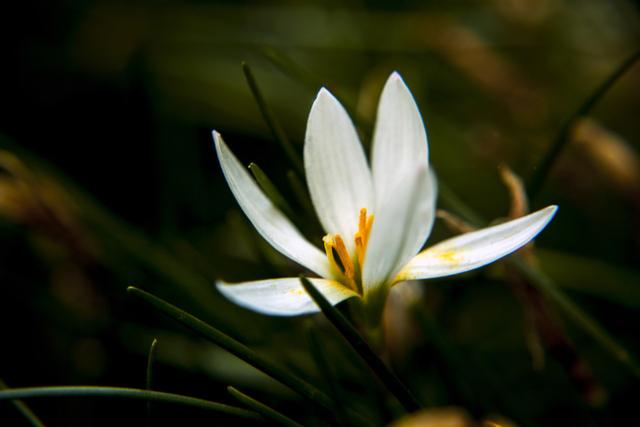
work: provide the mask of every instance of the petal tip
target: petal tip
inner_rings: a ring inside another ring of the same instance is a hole
[[[331,92],[325,87],[323,86],[318,92],[318,93],[316,97],[316,101],[319,100],[328,100],[333,99],[335,98]]]
[[[390,74],[389,79],[389,80],[394,81],[399,81],[403,82],[403,79],[401,75],[398,71],[395,70]]]

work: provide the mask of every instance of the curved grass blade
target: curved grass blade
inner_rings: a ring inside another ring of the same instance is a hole
[[[332,402],[333,406],[332,409],[336,423],[340,426],[350,425],[348,422],[348,417],[341,402],[346,402],[346,401],[333,373],[322,345],[316,329],[309,325],[307,329],[311,354],[318,369],[328,388],[329,393],[333,398]]]
[[[261,414],[264,418],[272,421],[276,424],[286,427],[304,427],[295,421],[274,409],[263,403],[243,393],[231,386],[227,387],[228,392],[242,404],[249,409]]]
[[[244,60],[241,64],[244,75],[248,85],[264,119],[271,131],[274,137],[278,142],[294,167],[299,174],[304,175],[301,158],[294,148],[287,136],[277,118],[267,103],[260,90],[250,67]]]
[[[615,357],[620,362],[629,368],[636,377],[640,379],[640,366],[627,350],[617,343],[615,339],[601,326],[555,286],[551,279],[538,270],[530,266],[521,259],[517,257],[511,257],[508,261],[512,264],[521,272],[543,293],[560,308],[577,324],[597,341]]]
[[[190,406],[227,414],[250,420],[260,420],[258,414],[241,408],[197,398],[171,393],[131,388],[92,386],[51,386],[49,387],[31,387],[0,390],[0,400],[45,397],[111,397],[163,402],[168,403]]]
[[[22,401],[18,399],[13,399],[12,403],[32,425],[36,427],[45,427],[45,425],[40,419],[30,408],[27,404]],[[0,392],[9,389],[7,384],[0,378]]]
[[[156,357],[156,355],[158,340],[154,338],[150,346],[147,360],[146,375],[145,387],[147,390],[151,390],[153,381],[153,369]],[[151,404],[150,400],[147,404],[147,423],[150,427],[151,423]]]
[[[199,306],[207,309],[216,304],[216,300],[210,286],[210,282],[203,275],[187,266],[164,246],[151,240],[143,233],[131,226],[111,212],[91,194],[80,187],[53,165],[0,134],[0,149],[9,151],[16,156],[31,170],[37,170],[41,180],[50,180],[64,188],[77,205],[81,208],[81,219],[86,222],[87,227],[97,232],[112,245],[116,246],[121,253],[123,258],[117,258],[105,257],[104,261],[115,271],[119,273],[123,270],[121,264],[125,257],[140,263],[168,281],[178,285],[177,288],[187,290],[184,294],[189,297],[191,301]],[[215,317],[215,313],[211,312],[210,316],[218,322],[223,323],[224,319]]]
[[[540,191],[555,162],[569,140],[569,135],[576,121],[590,112],[597,103],[607,92],[619,78],[627,72],[640,57],[640,50],[638,50],[622,62],[595,90],[565,122],[552,143],[551,146],[536,169],[535,173],[531,180],[528,190],[529,198],[533,201]]]
[[[289,218],[295,218],[295,215],[291,207],[271,180],[257,164],[253,162],[249,164],[249,169],[256,180],[258,184],[265,194],[274,204],[278,208]]]
[[[306,277],[300,276],[301,282],[306,291],[316,303],[330,322],[333,324],[384,385],[396,398],[408,412],[413,412],[420,409],[421,406],[405,385],[401,382],[395,374],[391,372],[380,358],[375,353],[353,326],[339,311],[334,308]]]
[[[289,372],[262,356],[243,344],[183,310],[149,293],[134,287],[128,287],[127,292],[181,323],[204,338],[223,348],[261,371],[295,391],[324,409],[330,409],[331,405],[329,397],[309,383]]]

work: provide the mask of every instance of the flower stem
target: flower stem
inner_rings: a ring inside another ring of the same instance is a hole
[[[331,304],[314,286],[306,277],[300,276],[301,283],[307,292],[320,308],[326,317],[342,335],[385,386],[396,398],[408,412],[414,412],[422,407],[408,389],[375,353],[354,327],[338,310],[334,308]]]

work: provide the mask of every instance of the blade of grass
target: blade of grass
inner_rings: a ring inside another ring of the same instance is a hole
[[[557,307],[563,312],[583,330],[600,344],[617,360],[627,367],[635,376],[640,378],[640,370],[638,362],[595,320],[574,303],[566,294],[561,291],[555,283],[538,268],[530,266],[515,255],[508,259],[520,273],[524,274],[533,284],[551,300],[555,302]],[[445,191],[440,193],[444,198],[447,194],[450,206],[471,223],[479,226],[487,222],[471,208],[467,205],[449,188],[445,187]]]
[[[263,403],[245,394],[230,385],[227,389],[229,393],[243,405],[249,409],[261,414],[264,418],[272,421],[276,424],[287,427],[302,427],[302,425],[274,409]]]
[[[292,169],[287,172],[287,177],[290,186],[299,204],[304,210],[309,219],[317,221],[316,216],[315,210],[312,204],[310,197],[306,188],[304,184],[301,180]]]
[[[588,114],[598,102],[608,91],[618,79],[626,73],[635,63],[640,57],[640,49],[628,57],[585,99],[579,107],[565,122],[556,136],[547,152],[536,169],[535,173],[531,179],[528,189],[529,198],[532,202],[538,195],[554,164],[569,140],[570,132],[578,119]]]
[[[93,386],[51,386],[49,387],[33,387],[8,389],[0,391],[0,400],[36,398],[41,397],[111,397],[155,401],[190,406],[222,413],[252,420],[260,420],[258,414],[244,409],[202,399],[171,393],[132,388]]]
[[[79,212],[88,229],[92,229],[111,244],[117,247],[123,257],[116,259],[104,258],[115,272],[122,272],[121,262],[130,259],[142,264],[166,280],[177,285],[177,289],[186,289],[185,294],[198,306],[206,309],[216,321],[224,324],[224,318],[215,318],[215,314],[209,309],[217,304],[209,282],[203,275],[186,265],[162,245],[154,242],[142,233],[113,214],[96,200],[93,196],[76,185],[72,180],[50,164],[39,158],[32,153],[0,134],[0,148],[5,149],[15,155],[31,169],[37,171],[42,180],[50,180],[58,184],[67,191],[72,200],[79,206]]]
[[[636,377],[640,379],[640,366],[627,350],[623,347],[601,326],[587,314],[569,298],[557,288],[550,278],[540,271],[532,267],[515,255],[514,257],[509,258],[509,262],[516,267],[544,294],[567,314],[575,323],[579,325],[615,357],[618,361],[627,366]]]
[[[312,402],[325,409],[331,409],[330,398],[309,383],[289,372],[267,359],[263,357],[245,345],[183,310],[149,293],[134,287],[128,287],[127,292],[181,323],[201,336],[226,350],[278,381],[287,386]]]
[[[17,399],[12,399],[12,403],[16,408],[33,426],[40,427],[45,427],[45,425],[40,419],[30,408],[27,404],[20,400],[16,398]],[[8,389],[8,385],[0,377],[0,392]]]
[[[156,355],[158,340],[154,338],[150,346],[147,361],[146,372],[145,387],[147,390],[151,390],[153,381],[153,369],[156,357]],[[150,426],[151,424],[151,404],[150,400],[147,404],[147,425]]]
[[[250,66],[246,62],[242,62],[242,68],[245,78],[255,100],[264,119],[276,140],[280,145],[296,170],[300,175],[304,174],[301,157],[294,148],[283,129],[280,123],[263,96],[258,86],[255,78]]]
[[[260,167],[255,163],[251,162],[249,166],[249,169],[256,180],[258,184],[265,194],[274,204],[277,207],[289,218],[294,218],[295,215],[291,207],[273,183]]]
[[[327,385],[330,394],[333,398],[332,403],[333,405],[332,410],[337,425],[343,426],[350,425],[348,421],[348,417],[341,402],[347,401],[343,396],[342,391],[338,385],[335,377],[332,371],[317,331],[313,326],[308,325],[307,329],[311,354],[318,368],[319,372]]]
[[[327,318],[342,335],[369,367],[382,383],[396,398],[408,412],[414,412],[422,407],[408,389],[374,352],[350,322],[337,310],[331,304],[314,286],[306,277],[300,276],[301,282],[306,291],[316,303]]]
[[[446,207],[455,212],[466,221],[472,225],[479,227],[486,222],[470,207],[458,196],[455,193],[451,188],[441,181],[438,181],[438,192]]]

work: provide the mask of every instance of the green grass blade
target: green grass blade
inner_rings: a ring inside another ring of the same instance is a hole
[[[422,407],[408,389],[375,353],[354,327],[314,286],[306,277],[302,276],[300,278],[302,284],[307,292],[320,308],[327,318],[342,335],[385,386],[396,398],[408,412],[414,412]]]
[[[179,308],[149,293],[134,287],[129,287],[127,292],[136,297],[186,326],[201,336],[226,350],[278,381],[295,391],[324,409],[331,409],[330,398],[312,385],[263,357],[248,347],[201,320]]]
[[[155,362],[158,340],[154,338],[150,346],[147,361],[146,372],[145,387],[147,390],[151,390],[153,382],[153,370]],[[151,423],[151,402],[147,402],[147,423],[150,427]]]
[[[622,62],[583,102],[579,107],[565,122],[552,143],[551,146],[536,169],[528,187],[529,198],[533,201],[539,193],[545,181],[557,159],[564,148],[569,141],[570,132],[578,119],[588,114],[598,102],[614,84],[614,83],[630,69],[640,57],[640,50],[638,50]]]
[[[278,208],[288,217],[292,219],[295,217],[293,210],[289,204],[271,180],[257,164],[252,162],[249,166],[249,169],[256,180],[258,184],[265,194],[274,204]]]
[[[253,73],[250,67],[246,62],[242,62],[242,69],[249,87],[264,119],[271,131],[274,137],[278,142],[294,167],[299,174],[304,175],[301,157],[294,148],[283,129],[280,123],[263,96],[259,88]]]
[[[171,393],[131,388],[92,386],[51,386],[49,387],[33,387],[8,389],[0,391],[0,400],[13,399],[20,399],[44,397],[109,397],[133,399],[162,402],[196,407],[252,420],[257,420],[261,418],[255,413],[241,408],[197,398]]]
[[[45,425],[40,419],[30,408],[27,404],[20,400],[16,398],[17,399],[12,399],[12,403],[16,408],[33,426],[40,427],[44,427]],[[0,392],[8,389],[7,385],[0,377]]]
[[[348,416],[342,403],[348,401],[344,398],[343,393],[338,384],[335,376],[332,370],[319,336],[317,329],[310,325],[307,325],[307,330],[311,354],[320,374],[328,388],[329,394],[333,397],[332,402],[332,410],[336,423],[341,426],[350,425],[348,421]]]
[[[243,393],[231,386],[230,385],[227,389],[229,393],[243,405],[249,409],[261,414],[264,418],[270,420],[276,424],[286,427],[302,427],[302,425],[283,414],[263,403]]]
[[[557,288],[550,278],[540,271],[530,266],[520,258],[516,256],[508,260],[512,264],[522,273],[545,295],[559,307],[566,315],[586,332],[590,335],[615,357],[618,361],[627,366],[636,377],[640,378],[640,367],[637,362],[626,349],[619,344],[600,324],[593,319],[578,306],[573,301]]]

